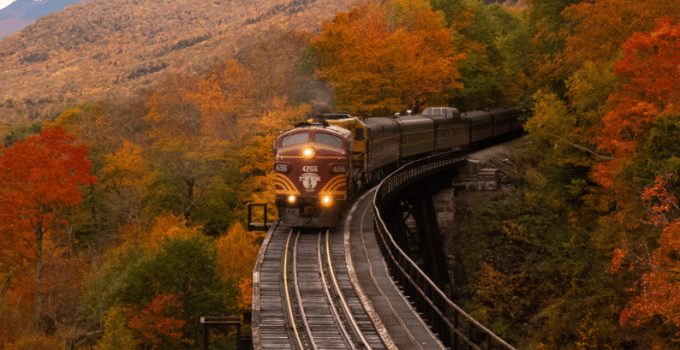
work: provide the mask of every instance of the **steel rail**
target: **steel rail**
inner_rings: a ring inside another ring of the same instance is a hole
[[[293,308],[290,293],[288,279],[288,253],[291,239],[293,234],[293,230],[291,229],[287,238],[284,250],[283,263],[283,267],[282,272],[284,285],[285,297],[288,311],[288,315],[291,327],[296,341],[296,345],[302,350],[306,349],[303,343],[298,330],[295,318],[293,314]]]
[[[330,272],[331,280],[335,290],[340,300],[340,304],[342,305],[343,312],[351,326],[354,333],[360,341],[364,346],[365,348],[370,349],[371,347],[368,342],[366,338],[365,338],[354,317],[344,295],[341,290],[334,271],[333,266],[331,255],[329,239],[329,235],[326,235],[326,254]]]
[[[336,322],[339,326],[342,332],[343,338],[345,340],[345,344],[350,348],[354,348],[352,342],[351,337],[348,333],[342,321],[340,316],[337,311],[337,308],[330,293],[331,286],[329,285],[324,273],[322,254],[323,249],[321,241],[321,235],[319,234],[317,238],[317,256],[318,264],[320,268],[320,273],[324,292],[328,301],[331,306],[331,311]],[[331,270],[329,273],[333,273]],[[328,234],[328,231],[325,232]]]
[[[295,294],[297,299],[297,303],[301,319],[308,337],[310,345],[314,350],[318,350],[315,339],[311,331],[305,310],[300,291],[300,284],[298,276],[298,241],[300,236],[300,232],[296,232],[295,241],[293,247],[293,275],[295,280],[294,285]]]

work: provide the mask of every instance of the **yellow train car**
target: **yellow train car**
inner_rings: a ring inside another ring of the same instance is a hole
[[[352,152],[353,166],[357,174],[361,174],[365,167],[366,155],[366,142],[367,128],[365,123],[360,118],[352,116],[348,113],[342,112],[337,112],[333,113],[325,113],[316,118],[322,120],[329,124],[341,127],[350,131],[353,135]],[[311,118],[308,122],[312,122]]]

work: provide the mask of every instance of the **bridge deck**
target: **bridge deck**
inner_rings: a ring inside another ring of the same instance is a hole
[[[345,223],[330,232],[327,239],[322,233],[307,233],[300,238],[300,250],[286,249],[290,228],[279,226],[268,234],[259,255],[254,278],[254,290],[253,339],[255,347],[259,349],[333,348],[410,349],[440,349],[444,347],[391,280],[373,234],[371,201],[373,190],[358,200],[346,218]],[[330,272],[322,273],[320,269],[332,269],[337,277],[337,288],[328,292],[334,294],[332,299],[343,298],[347,309],[333,312],[329,307],[340,302],[323,303],[321,290],[322,274],[329,276]],[[287,275],[290,281],[297,280],[298,276],[284,270],[284,260],[288,261],[287,270],[299,263],[301,301],[284,288],[283,275]],[[303,260],[317,255],[318,248],[320,260],[324,260],[325,267],[315,267],[312,261]],[[349,342],[334,340],[342,332],[352,335]],[[321,235],[320,241],[328,239],[328,248],[316,247],[317,235]],[[339,322],[332,322],[330,313],[341,316]],[[320,327],[313,326],[321,320],[326,326]],[[303,320],[299,310],[305,310],[306,314]],[[296,342],[296,327],[300,332]],[[305,329],[313,333],[307,335],[303,333]],[[349,326],[349,317],[355,325]],[[330,251],[330,257],[324,250]],[[312,321],[305,326],[305,321]]]
[[[344,226],[346,250],[351,251],[353,270],[360,287],[359,293],[365,295],[370,302],[369,313],[375,313],[382,324],[377,326],[388,333],[394,346],[401,349],[443,349],[444,347],[440,341],[391,279],[376,240],[373,228],[373,215],[372,202],[374,190],[371,190],[357,201],[347,217]]]

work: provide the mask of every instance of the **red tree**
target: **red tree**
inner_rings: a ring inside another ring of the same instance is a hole
[[[169,343],[177,342],[181,340],[186,321],[174,317],[173,315],[181,312],[183,306],[181,301],[173,294],[159,294],[154,296],[153,300],[138,314],[134,315],[130,320],[128,324],[130,328],[140,333],[144,339],[146,343],[150,345],[152,349],[157,349]]]
[[[630,301],[627,306],[620,314],[620,323],[638,327],[658,316],[675,331],[675,337],[680,337],[680,280],[678,276],[680,269],[680,224],[678,198],[670,189],[668,181],[672,178],[672,174],[657,178],[653,185],[644,190],[642,197],[649,206],[649,213],[651,221],[662,229],[657,248],[652,252],[650,261],[646,262],[646,272],[642,275],[639,294]]]
[[[0,149],[0,229],[6,236],[2,238],[8,242],[16,242],[17,250],[25,252],[27,258],[34,261],[35,304],[35,313],[34,328],[39,329],[42,305],[42,274],[43,242],[48,234],[53,235],[64,222],[65,210],[69,207],[79,204],[82,200],[82,195],[78,185],[91,184],[97,179],[89,174],[93,164],[87,159],[88,146],[76,143],[76,137],[66,134],[60,127],[45,130],[40,134],[18,142],[6,149]]]
[[[680,60],[680,23],[673,23],[672,18],[663,18],[658,21],[656,28],[648,33],[634,33],[622,46],[623,58],[616,63],[615,72],[624,78],[624,82],[620,89],[608,98],[612,108],[603,118],[603,124],[596,141],[600,150],[610,153],[616,159],[595,165],[594,177],[602,185],[610,188],[614,187],[614,180],[636,153],[640,142],[653,124],[659,117],[680,112],[680,70],[677,65]]]

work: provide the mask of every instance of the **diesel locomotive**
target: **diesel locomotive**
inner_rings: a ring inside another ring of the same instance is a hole
[[[329,113],[300,124],[278,136],[275,146],[275,178],[276,204],[281,218],[287,226],[316,228],[335,226],[338,222],[345,203],[362,188],[369,184],[375,183],[402,164],[416,158],[439,152],[465,148],[489,139],[521,131],[518,109],[499,109],[459,113],[457,109],[449,107],[429,107],[419,115],[411,115],[390,117],[358,118],[345,113]]]

